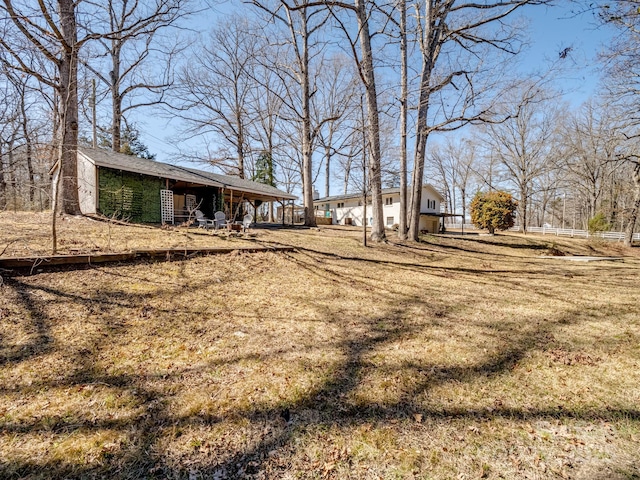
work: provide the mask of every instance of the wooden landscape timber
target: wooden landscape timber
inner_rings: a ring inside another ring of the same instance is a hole
[[[292,252],[294,247],[275,247],[258,246],[254,247],[178,248],[165,248],[116,253],[76,254],[55,255],[47,256],[13,257],[0,258],[0,269],[29,269],[36,268],[41,269],[46,267],[121,262],[129,262],[141,259],[165,259],[169,260],[176,257],[186,258],[198,255],[214,255],[229,254],[236,251],[247,253],[268,252]]]

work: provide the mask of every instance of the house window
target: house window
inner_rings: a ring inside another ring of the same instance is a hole
[[[195,195],[190,194],[186,194],[185,197],[185,205],[188,212],[192,212],[196,210],[197,206],[197,200]]]
[[[386,220],[386,223],[388,226],[392,226],[394,223],[394,217],[392,216],[388,216]]]
[[[344,208],[344,202],[340,202],[337,204],[337,208]]]
[[[393,203],[393,198],[391,197],[387,197],[385,200],[385,205],[388,206],[392,205]]]

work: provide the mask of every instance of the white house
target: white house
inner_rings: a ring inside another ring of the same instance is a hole
[[[317,217],[331,218],[331,224],[363,226],[363,211],[361,194],[349,194],[320,198],[313,201]],[[435,234],[439,231],[441,214],[441,203],[445,199],[434,187],[426,183],[423,187],[421,204],[419,230]],[[390,228],[399,223],[400,205],[400,189],[396,188],[382,189],[383,219],[385,227]],[[372,224],[372,213],[371,198],[368,198],[367,213],[367,226]]]

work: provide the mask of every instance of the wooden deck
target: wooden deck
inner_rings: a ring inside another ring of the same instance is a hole
[[[137,250],[129,252],[115,253],[73,254],[61,255],[0,258],[0,269],[41,269],[55,266],[86,265],[117,262],[129,262],[141,259],[168,260],[179,258],[185,258],[200,255],[213,255],[228,254],[235,251],[247,253],[270,252],[288,252],[293,251],[294,247],[275,247],[257,246],[239,248],[227,247],[205,248],[178,248],[143,250]]]

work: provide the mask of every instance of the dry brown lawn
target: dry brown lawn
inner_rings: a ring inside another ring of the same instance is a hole
[[[420,479],[533,478],[617,479],[640,478],[640,262],[639,250],[569,239],[512,235],[482,236],[428,236],[417,244],[360,247],[358,231],[342,228],[254,230],[251,237],[229,238],[202,231],[115,225],[71,217],[60,222],[62,252],[119,251],[135,248],[193,246],[293,245],[296,252],[203,256],[181,261],[117,264],[26,273],[1,272],[0,301],[0,478],[111,478]],[[47,215],[0,213],[0,251],[6,256],[48,252]],[[621,256],[623,260],[585,263],[539,258],[552,250],[578,254]]]

